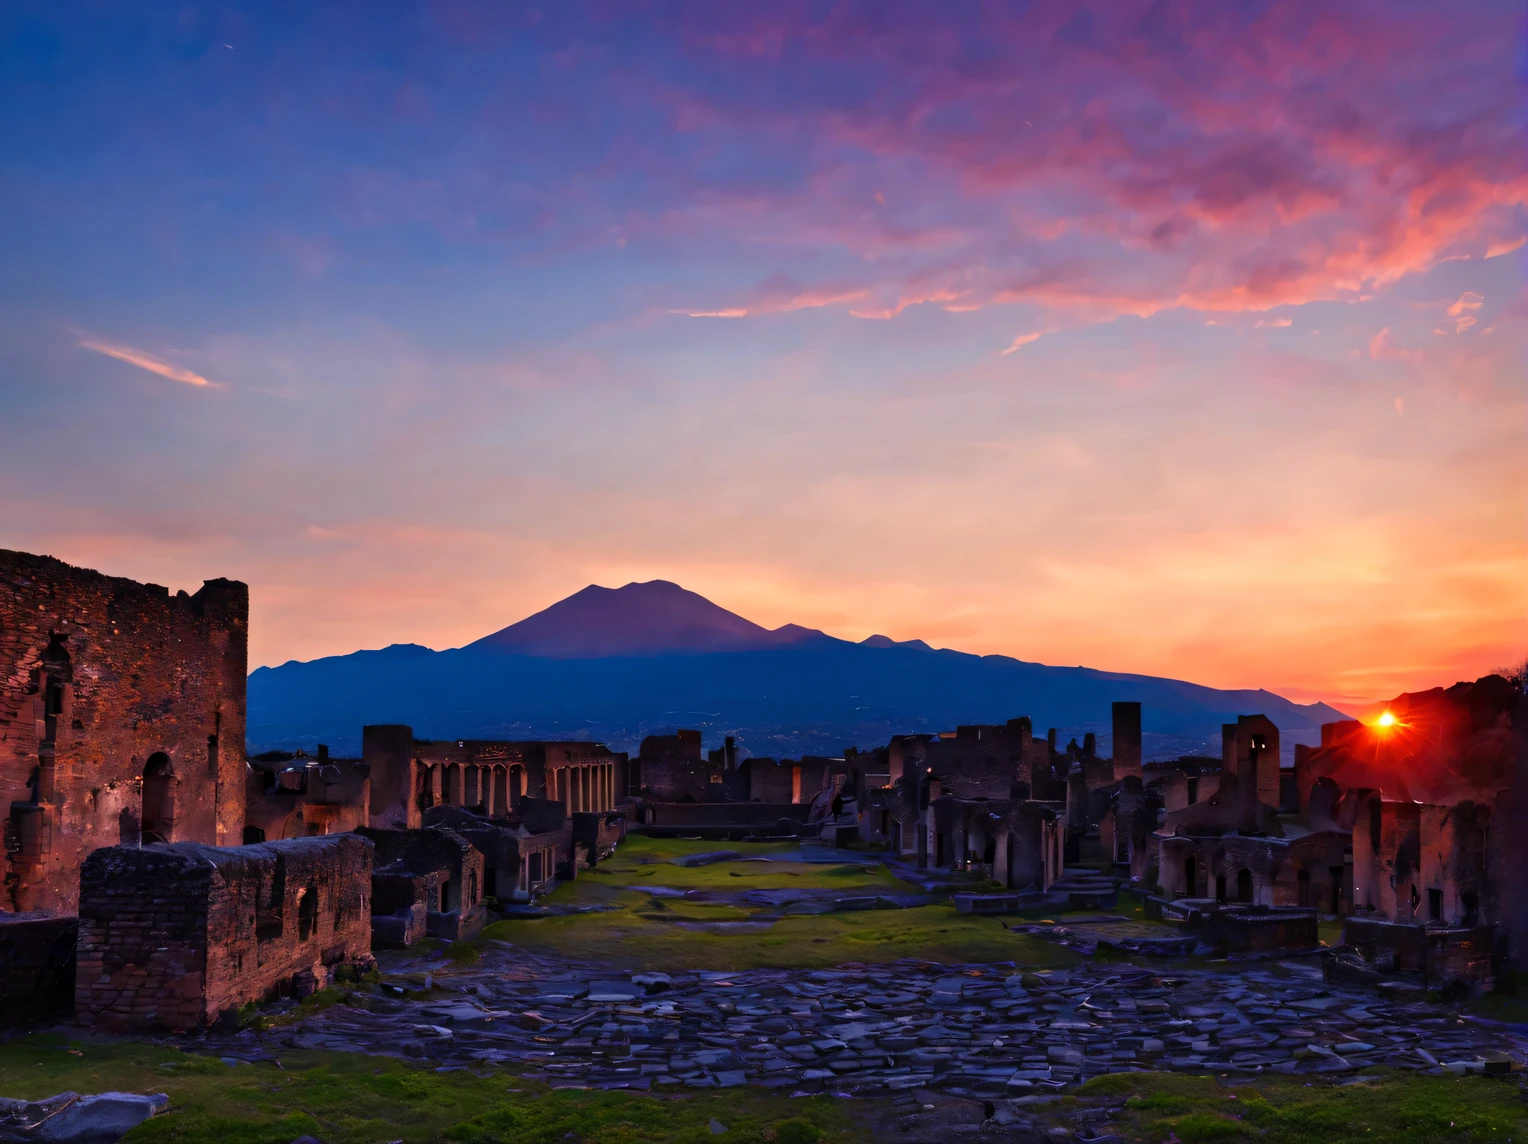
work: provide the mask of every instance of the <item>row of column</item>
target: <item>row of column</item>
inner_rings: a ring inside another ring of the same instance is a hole
[[[552,770],[551,777],[557,789],[548,796],[563,802],[568,813],[605,811],[613,808],[615,800],[615,767],[613,763],[590,763],[586,764],[572,764]]]
[[[505,816],[526,792],[525,768],[519,765],[488,765],[436,764],[428,767],[426,805],[448,805],[467,808],[482,806],[488,815]]]

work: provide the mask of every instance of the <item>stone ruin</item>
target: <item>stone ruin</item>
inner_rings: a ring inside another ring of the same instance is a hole
[[[97,847],[188,841],[220,846],[238,846],[245,826],[245,678],[247,670],[248,589],[236,580],[208,580],[194,596],[78,568],[49,557],[0,550],[0,799],[5,800],[2,910],[68,915],[75,913],[81,861]]]
[[[79,1022],[113,1032],[182,1031],[210,1024],[250,1002],[287,994],[306,995],[327,986],[339,971],[370,967],[372,844],[360,835],[347,834],[235,847],[214,847],[196,843],[98,849],[87,858],[80,872],[79,931],[74,1006]]]
[[[376,846],[375,866],[371,875],[372,893],[371,929],[376,946],[409,946],[426,935],[452,941],[470,938],[479,933],[488,920],[484,896],[484,855],[462,835],[446,826],[436,825],[416,830],[384,830],[364,827],[358,832]]]
[[[0,551],[0,787],[8,791],[0,949],[4,1020],[30,1019],[75,997],[79,1018],[110,1028],[191,1028],[265,995],[318,989],[340,968],[365,965],[371,945],[409,945],[425,936],[457,941],[480,931],[490,906],[523,902],[608,857],[630,824],[654,834],[803,839],[885,846],[889,860],[933,879],[996,879],[1003,895],[961,894],[961,909],[992,913],[1042,903],[1108,907],[1121,884],[1149,893],[1153,912],[1178,919],[1209,943],[1246,955],[1312,946],[1318,916],[1345,918],[1345,947],[1328,958],[1328,973],[1357,981],[1395,973],[1488,986],[1501,969],[1525,960],[1514,936],[1528,929],[1528,812],[1528,725],[1520,689],[1496,677],[1396,699],[1387,729],[1347,721],[1323,727],[1321,747],[1296,747],[1294,769],[1281,767],[1279,728],[1260,714],[1224,726],[1221,759],[1144,760],[1140,703],[1114,703],[1112,756],[1101,756],[1093,733],[1060,749],[1056,730],[1038,738],[1029,717],[893,738],[883,748],[785,760],[741,758],[735,739],[705,752],[698,730],[648,737],[635,759],[590,742],[417,740],[404,724],[364,727],[362,759],[278,755],[242,758],[248,590],[234,581],[210,580],[194,596],[104,576],[43,557]]]

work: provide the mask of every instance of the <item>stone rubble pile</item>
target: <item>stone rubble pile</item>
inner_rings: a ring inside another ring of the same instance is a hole
[[[926,1087],[954,1096],[1040,1098],[1102,1073],[1149,1068],[1237,1077],[1261,1073],[1346,1074],[1372,1064],[1426,1072],[1505,1071],[1525,1048],[1508,1030],[1464,1019],[1445,1006],[1397,1001],[1324,984],[1313,967],[1293,962],[1234,975],[1096,962],[1063,971],[1020,972],[1003,965],[946,966],[914,961],[821,970],[619,974],[495,943],[477,964],[462,969],[443,961],[386,979],[380,990],[406,999],[372,998],[367,1009],[343,1004],[272,1032],[208,1038],[213,1050],[233,1060],[279,1056],[280,1047],[400,1055],[435,1061],[442,1069],[502,1066],[564,1086],[631,1088],[757,1085],[860,1095]]]

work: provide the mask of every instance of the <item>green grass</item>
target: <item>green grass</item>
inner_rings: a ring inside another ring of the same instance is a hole
[[[706,923],[747,921],[753,911],[733,906],[672,899],[655,899],[628,893],[595,895],[585,885],[560,888],[553,900],[569,901],[601,897],[609,908],[605,912],[501,921],[486,928],[482,938],[557,951],[572,957],[596,956],[620,967],[733,970],[753,968],[824,968],[848,962],[880,963],[908,957],[947,962],[1016,962],[1033,965],[1063,965],[1076,960],[1068,950],[1037,938],[1010,933],[998,919],[959,915],[948,902],[906,909],[881,909],[814,915],[785,915],[767,929],[724,932],[695,928]]]
[[[880,963],[908,957],[947,962],[1016,962],[1028,965],[1060,965],[1075,962],[1075,956],[1060,946],[1032,937],[1010,933],[997,919],[961,916],[948,904],[898,910],[859,911],[811,916],[786,916],[766,930],[725,933],[693,929],[659,917],[698,922],[740,920],[746,913],[733,907],[669,901],[659,911],[644,900],[640,904],[619,907],[609,912],[493,923],[482,936],[532,948],[552,949],[577,958],[596,952],[601,960],[625,967],[733,970],[753,968],[824,968],[848,962]]]
[[[621,967],[732,970],[755,968],[824,968],[848,962],[880,963],[908,957],[948,962],[1011,961],[1029,965],[1063,965],[1076,960],[1068,950],[1038,939],[1011,933],[999,919],[959,915],[946,901],[907,909],[858,910],[816,915],[785,915],[765,930],[719,932],[695,926],[751,920],[759,908],[634,893],[646,884],[683,889],[831,889],[848,897],[912,890],[874,862],[838,864],[725,862],[691,868],[671,865],[673,856],[726,848],[748,855],[780,855],[796,850],[795,844],[711,843],[629,836],[612,859],[559,888],[544,900],[553,905],[600,905],[602,912],[494,922],[481,938],[558,951],[572,957],[592,956]]]
[[[709,1122],[714,1117],[728,1128],[727,1141],[782,1144],[850,1144],[863,1140],[839,1104],[827,1098],[795,1099],[744,1088],[693,1095],[652,1097],[637,1093],[553,1090],[505,1072],[481,1077],[471,1070],[441,1074],[393,1060],[356,1054],[291,1052],[280,1063],[227,1066],[218,1060],[137,1042],[66,1041],[57,1035],[35,1034],[0,1044],[0,1095],[34,1099],[62,1091],[95,1092],[108,1090],[169,1093],[172,1110],[128,1133],[125,1144],[285,1144],[306,1133],[332,1144],[368,1144],[390,1140],[537,1143],[582,1139],[614,1144],[711,1141]]]
[[[1229,1087],[1215,1078],[1158,1073],[1132,1073],[1100,1077],[1078,1089],[1079,1098],[1102,1097],[1125,1104],[1117,1123],[1128,1139],[1155,1142],[1175,1139],[1185,1144],[1256,1140],[1269,1144],[1342,1144],[1346,1142],[1421,1144],[1437,1141],[1528,1141],[1528,1119],[1517,1078],[1433,1077],[1384,1072],[1350,1085],[1300,1077],[1274,1077]]]
[[[694,867],[675,866],[670,860],[675,857],[717,850],[732,850],[750,858],[772,858],[800,850],[796,843],[763,843],[699,842],[632,835],[622,842],[614,855],[591,870],[581,872],[579,882],[590,881],[609,886],[639,886],[650,883],[684,890],[705,889],[737,892],[753,889],[832,889],[847,894],[910,891],[871,855],[860,861],[835,864],[773,861],[729,861]]]

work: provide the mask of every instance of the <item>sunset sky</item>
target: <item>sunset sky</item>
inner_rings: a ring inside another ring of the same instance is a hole
[[[964,4],[510,4],[10,4],[0,21],[0,544],[179,588],[227,575],[252,586],[251,667],[406,641],[455,647],[588,585],[669,578],[755,620],[1178,678],[1350,704],[1474,676],[1528,654],[1528,182],[1523,4],[1345,0]]]

